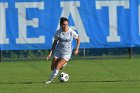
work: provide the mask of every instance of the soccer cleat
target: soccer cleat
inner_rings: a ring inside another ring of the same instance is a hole
[[[49,81],[46,81],[45,84],[50,84],[51,83],[50,79]]]

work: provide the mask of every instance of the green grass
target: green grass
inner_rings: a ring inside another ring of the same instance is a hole
[[[59,72],[63,71],[68,73],[70,77],[70,80],[66,83],[60,83],[57,78],[56,78],[52,84],[46,85],[43,82],[49,78],[51,72],[50,67],[51,62],[43,61],[38,61],[32,62],[34,61],[20,62],[4,62],[0,63],[0,93],[140,93],[140,59],[138,58],[132,59],[117,59],[87,60],[71,60],[68,64],[64,69]]]

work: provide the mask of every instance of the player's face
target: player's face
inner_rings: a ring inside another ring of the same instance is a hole
[[[68,22],[66,21],[64,21],[61,26],[64,31],[66,31],[68,28]]]

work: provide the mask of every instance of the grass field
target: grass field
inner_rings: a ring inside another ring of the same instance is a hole
[[[0,93],[140,93],[140,58],[134,58],[132,59],[117,59],[87,60],[71,60],[68,65],[64,69],[59,72],[63,71],[68,73],[70,76],[70,80],[66,83],[60,83],[57,78],[56,78],[52,84],[46,85],[43,82],[49,78],[51,72],[50,70],[50,66],[51,62],[49,61],[38,61],[32,62],[34,61],[20,62],[1,62],[0,65]]]

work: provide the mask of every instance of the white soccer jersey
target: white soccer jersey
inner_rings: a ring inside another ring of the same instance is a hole
[[[73,30],[69,28],[70,29],[66,32],[63,32],[62,29],[57,30],[55,34],[54,39],[58,41],[58,42],[55,49],[55,53],[57,53],[65,55],[71,55],[72,53],[72,48],[73,50],[72,45],[73,38],[77,39],[79,35]]]

